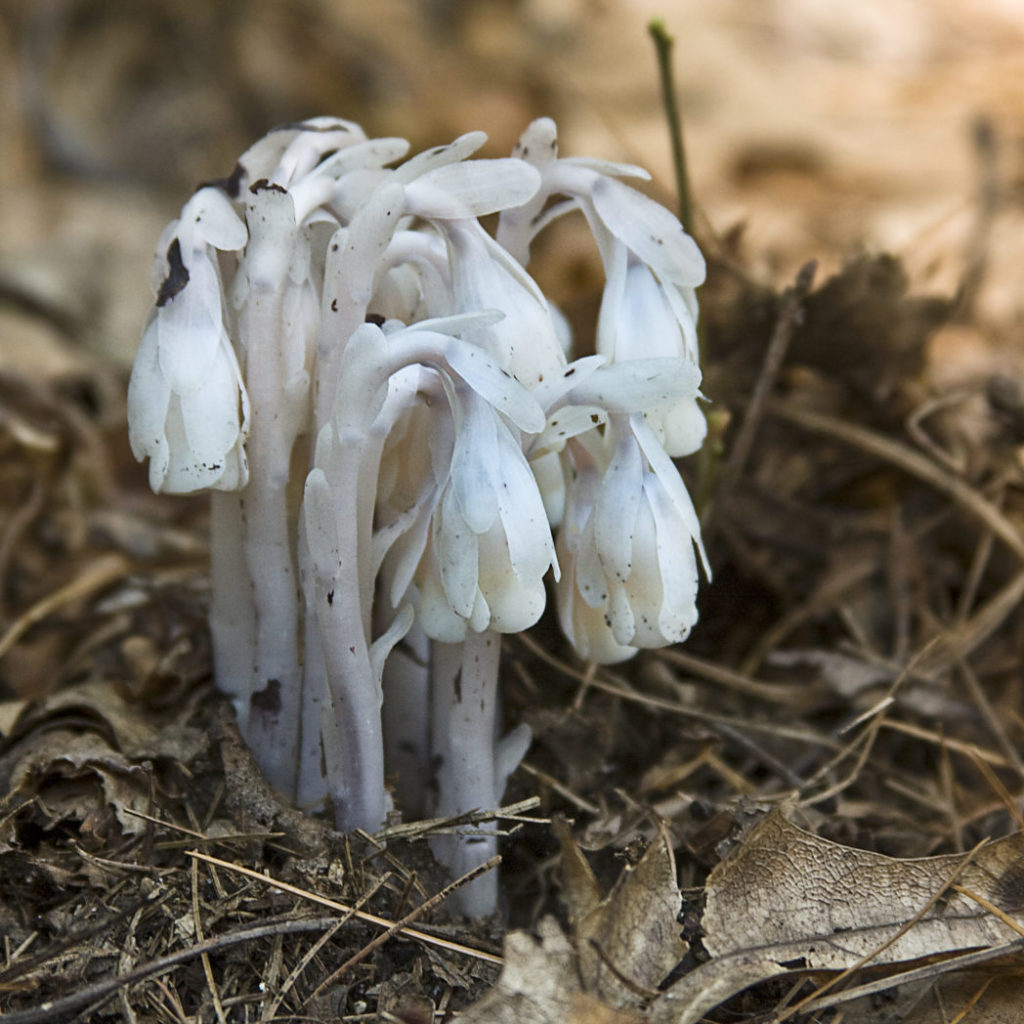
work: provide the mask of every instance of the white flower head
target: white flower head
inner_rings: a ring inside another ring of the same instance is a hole
[[[560,620],[564,631],[581,656],[606,664],[627,659],[640,648],[654,648],[685,640],[697,619],[698,553],[703,560],[698,519],[678,473],[654,435],[639,416],[611,415],[605,432],[579,436],[572,444],[576,473],[569,486],[565,518],[559,532],[558,553],[565,572],[557,587]]]
[[[136,459],[150,458],[149,479],[154,492],[187,493],[208,488],[234,490],[246,485],[248,473],[244,449],[248,426],[248,399],[227,329],[217,252],[239,250],[246,244],[246,228],[225,195],[215,187],[203,187],[185,205],[166,253],[166,274],[160,286],[155,310],[142,339],[129,385],[128,410],[130,440]]]

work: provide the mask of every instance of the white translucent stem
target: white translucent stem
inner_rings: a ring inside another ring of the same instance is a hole
[[[314,614],[316,586],[305,535],[305,523],[299,522],[299,554],[300,576],[306,613],[303,618],[303,698],[300,723],[301,739],[296,790],[296,803],[308,813],[321,810],[328,796],[325,768],[323,735],[329,700],[329,691],[323,645],[320,637],[318,617]]]
[[[251,696],[246,737],[269,781],[288,796],[295,797],[300,739],[300,711],[303,700],[302,674],[298,646],[301,624],[295,548],[295,517],[288,506],[288,483],[295,430],[288,420],[281,384],[280,282],[255,280],[241,325],[247,354],[246,374],[251,403],[251,431],[247,447],[251,480],[242,494],[246,560],[253,585],[256,618],[254,691]]]
[[[495,810],[500,803],[501,793],[497,792],[495,735],[496,731],[498,674],[500,658],[500,633],[489,631],[478,633],[470,631],[462,645],[435,644],[432,703],[432,743],[437,775],[438,798],[437,815],[447,817],[479,810]],[[433,845],[435,854],[457,878],[488,860],[498,851],[494,825],[473,826],[472,833],[455,837],[440,837]],[[476,918],[493,913],[497,907],[497,873],[491,871],[459,890],[454,899],[460,911]]]
[[[338,430],[328,425],[323,443],[317,445],[316,464],[307,477],[304,501],[305,528],[310,551],[311,585],[306,589],[307,615],[314,617],[319,635],[328,704],[323,720],[323,750],[327,784],[337,827],[344,832],[358,828],[373,832],[383,825],[388,807],[385,785],[380,681],[370,652],[369,609],[364,607],[360,584],[363,560],[372,559],[372,497],[368,509],[358,489],[367,435],[361,425],[368,400],[366,392],[371,379],[354,383],[352,400],[338,417]]]
[[[402,642],[397,645],[385,664],[382,681],[384,697],[383,710],[386,772],[393,781],[398,806],[405,820],[414,820],[427,815],[425,780],[429,772],[429,672],[430,642],[418,624],[414,624]]]
[[[337,460],[334,492],[341,502],[336,506],[339,560],[334,566],[315,564],[311,597],[320,635],[330,704],[323,731],[327,783],[334,810],[336,826],[343,832],[358,828],[374,831],[383,825],[388,807],[384,779],[383,742],[380,689],[371,660],[358,587],[358,556],[370,557],[369,545],[360,549],[355,486],[337,486],[339,479],[353,484],[358,477],[358,445],[353,445]]]
[[[252,587],[246,562],[243,541],[243,521],[240,495],[236,492],[212,491],[210,504],[211,526],[211,597],[209,615],[213,652],[214,675],[219,689],[232,699],[241,732],[245,735],[248,731],[248,715],[254,680],[253,670],[255,633],[255,612]]]

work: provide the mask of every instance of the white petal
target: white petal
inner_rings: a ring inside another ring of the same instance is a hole
[[[473,131],[461,135],[450,143],[430,148],[413,156],[396,170],[396,180],[407,183],[437,168],[465,160],[482,147],[487,142],[487,134],[481,131]]]
[[[235,251],[244,248],[248,237],[246,226],[228,197],[219,187],[207,186],[198,190],[186,204],[182,211],[178,234],[183,240],[183,248],[191,249],[197,245],[194,239],[224,251]]]
[[[680,642],[686,638],[697,620],[696,598],[698,589],[698,576],[695,551],[692,538],[676,515],[674,506],[658,480],[652,474],[644,488],[655,520],[657,535],[657,550],[662,588],[662,602],[658,621],[659,631],[668,643]]]
[[[695,364],[683,357],[629,360],[600,367],[570,393],[574,402],[595,405],[616,413],[642,412],[659,405],[673,404],[682,397],[693,397],[698,393],[701,379],[700,370]]]
[[[521,450],[514,440],[507,434],[499,440],[501,455],[495,484],[502,527],[508,546],[508,555],[512,568],[521,581],[539,582],[553,563],[557,577],[558,569],[546,511],[534,476]]]
[[[185,433],[192,456],[198,463],[214,468],[218,464],[222,464],[226,453],[238,442],[240,434],[239,415],[239,382],[237,368],[229,348],[222,347],[212,364],[205,382],[201,388],[180,396],[180,405]]]
[[[621,642],[645,648],[664,646],[667,640],[660,631],[661,614],[663,603],[663,581],[657,525],[646,495],[639,506],[633,543],[633,565],[631,574],[622,588],[622,596],[630,608],[631,632],[624,633],[616,629],[616,638]]]
[[[539,489],[549,524],[553,530],[560,525],[564,516],[566,496],[566,484],[562,461],[559,452],[550,451],[530,458],[530,465]]]
[[[543,410],[528,390],[513,377],[500,368],[482,349],[471,343],[450,338],[445,347],[445,354],[450,367],[490,405],[527,433],[539,433],[546,423]]]
[[[675,466],[649,427],[634,417],[632,423],[633,431],[650,465],[651,470],[656,474],[683,525],[690,535],[698,550],[705,573],[710,581],[711,570],[701,538],[700,524],[688,492]]]
[[[622,434],[616,446],[615,455],[603,475],[600,493],[594,514],[595,538],[602,566],[609,581],[624,581],[630,574],[633,562],[633,538],[637,525],[637,519],[643,484],[643,466],[639,446],[627,429]]]
[[[674,458],[684,457],[699,450],[703,443],[707,432],[707,421],[696,399],[683,398],[670,409],[663,417],[660,424],[664,447],[668,455]]]
[[[462,421],[458,423],[451,468],[451,485],[461,513],[470,529],[477,534],[482,534],[490,528],[498,514],[497,498],[494,492],[496,471],[500,458],[497,434],[498,424],[493,410],[480,400],[468,396],[462,407]]]
[[[633,606],[629,599],[629,594],[624,584],[616,582],[610,588],[610,594],[606,610],[607,621],[616,644],[623,646],[641,646],[634,639],[637,632],[637,624]]]
[[[576,359],[556,377],[546,377],[529,390],[545,411],[552,409],[607,361],[606,357],[599,355],[591,355]]]
[[[580,535],[575,555],[575,576],[579,595],[585,604],[593,608],[605,608],[609,598],[609,584],[599,557],[594,532],[594,523],[592,515]]]
[[[508,158],[490,160],[476,160],[446,165],[427,172],[405,186],[408,212],[427,219],[462,220],[485,215],[526,202],[540,188],[541,178],[537,170],[522,161]]]
[[[568,439],[594,429],[607,421],[607,412],[599,406],[581,405],[567,405],[561,407],[550,415],[544,429],[530,445],[529,452],[531,459],[538,459],[550,453],[561,451]]]
[[[687,352],[680,324],[662,289],[648,267],[640,262],[628,267],[622,301],[614,328],[614,343],[613,358],[617,361],[656,357],[678,357]]]
[[[186,393],[201,387],[225,334],[222,317],[219,280],[215,269],[205,253],[196,253],[189,268],[189,278],[184,287],[156,311],[156,323],[161,367],[174,393]]]
[[[576,157],[569,157],[559,162],[564,165],[566,170],[579,169],[603,176],[618,177],[632,177],[650,181],[651,175],[647,170],[638,165],[609,161],[596,158]]]
[[[612,178],[602,178],[593,186],[592,197],[596,212],[615,236],[623,241],[642,260],[650,266],[662,281],[690,287],[703,283],[705,273],[704,260],[695,242],[685,231],[676,217],[658,203]]]
[[[128,388],[127,411],[130,444],[135,458],[140,461],[148,456],[160,460],[161,468],[157,475],[161,479],[166,468],[167,454],[167,443],[164,430],[171,389],[168,381],[160,366],[158,356],[158,334],[154,315],[144,333],[132,370]]]
[[[480,564],[479,587],[490,613],[488,628],[505,633],[520,632],[534,625],[543,612],[546,601],[546,592],[542,574],[526,578],[516,571],[510,560],[503,530],[498,523],[489,532],[480,538]]]
[[[467,622],[453,611],[442,586],[437,562],[434,557],[432,547],[428,547],[417,577],[419,592],[417,598],[417,620],[424,633],[433,640],[445,643],[459,643],[464,639],[467,631]]]
[[[463,517],[456,501],[453,487],[448,487],[445,492],[440,510],[435,513],[433,537],[434,552],[444,592],[454,612],[464,618],[469,618],[472,613],[477,590],[478,570],[478,537]]]
[[[529,388],[548,378],[558,376],[565,370],[565,357],[560,338],[546,300],[536,283],[508,253],[474,223],[473,229],[452,226],[447,231],[453,253],[452,281],[455,301],[459,309],[495,308],[505,314],[505,318],[479,334],[468,335],[468,339],[486,349],[502,366]]]

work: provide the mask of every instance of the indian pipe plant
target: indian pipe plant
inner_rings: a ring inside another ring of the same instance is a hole
[[[338,829],[379,829],[395,803],[406,817],[495,809],[531,737],[523,724],[501,737],[497,688],[502,634],[528,629],[545,609],[550,577],[562,629],[582,658],[608,663],[685,638],[696,620],[697,562],[705,559],[695,510],[673,461],[702,444],[695,291],[705,275],[702,254],[672,214],[619,179],[648,176],[638,167],[558,156],[555,124],[546,118],[529,125],[510,159],[472,159],[487,137],[478,131],[409,158],[401,138],[370,139],[352,122],[319,118],[272,131],[243,154],[230,178],[200,187],[160,239],[154,274],[157,298],[132,371],[128,397],[130,441],[156,492],[211,492],[211,624],[216,685],[232,699],[242,732],[272,785],[308,809],[330,805]],[[564,319],[526,270],[532,242],[557,216],[582,211],[596,242],[607,275],[596,331],[578,350]],[[435,853],[457,876],[494,855],[494,829],[475,834],[435,839]],[[493,871],[459,891],[461,910],[478,916],[494,910],[498,893]],[[487,234],[478,218],[498,213],[496,235]]]

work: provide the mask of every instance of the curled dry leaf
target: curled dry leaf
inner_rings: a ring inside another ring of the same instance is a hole
[[[564,825],[559,830],[563,849],[563,893],[570,919],[572,935],[568,937],[551,917],[541,921],[536,936],[516,931],[507,936],[504,968],[495,989],[457,1017],[460,1024],[550,1024],[555,1021],[573,1024],[639,1024],[650,1019],[648,1007],[659,999],[658,987],[688,951],[676,919],[682,906],[670,836],[663,827],[635,866],[625,869],[608,895],[602,899],[595,876]]]
[[[139,764],[161,758],[190,763],[209,745],[208,736],[184,723],[192,709],[187,704],[174,721],[156,722],[143,716],[108,680],[94,680],[59,692],[38,703],[17,700],[0,706],[0,739],[5,749],[0,759],[0,791],[6,794],[5,803],[33,798],[43,828],[70,819],[80,822],[79,835],[104,841],[117,834],[138,835],[147,824],[132,811],[151,811],[151,783],[148,769]],[[16,819],[8,814],[0,831],[0,852],[15,845]]]

